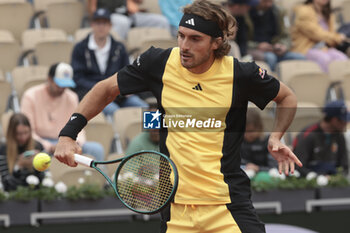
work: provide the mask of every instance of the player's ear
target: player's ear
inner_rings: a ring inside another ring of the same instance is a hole
[[[213,46],[213,50],[217,50],[221,45],[223,42],[223,41],[222,37],[218,37],[213,39],[213,44],[212,42]]]

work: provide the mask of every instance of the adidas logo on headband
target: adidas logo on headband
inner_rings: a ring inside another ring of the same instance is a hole
[[[184,22],[187,24],[191,24],[189,25],[195,26],[194,21],[194,19],[192,18]]]
[[[207,20],[204,18],[198,15],[194,14],[189,14],[185,13],[180,21],[179,26],[181,26],[204,33],[215,38],[219,37],[223,37],[223,32],[220,28],[216,21],[212,20]]]

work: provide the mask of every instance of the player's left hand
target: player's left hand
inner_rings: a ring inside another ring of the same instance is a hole
[[[286,175],[288,175],[290,171],[293,175],[294,172],[295,166],[296,163],[299,167],[302,167],[302,164],[295,154],[292,151],[289,147],[282,143],[279,139],[274,137],[270,137],[268,143],[268,149],[271,155],[275,158],[278,163],[278,168],[280,175],[284,171]]]

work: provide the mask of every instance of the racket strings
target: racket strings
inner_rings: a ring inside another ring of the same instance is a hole
[[[123,164],[123,165],[116,180],[116,185],[119,195],[126,204],[138,211],[154,211],[164,206],[167,202],[173,191],[173,175],[172,167],[167,159],[164,158],[157,154],[145,153],[131,158]]]

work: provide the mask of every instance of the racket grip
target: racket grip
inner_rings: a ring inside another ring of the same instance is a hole
[[[89,167],[91,167],[91,165],[93,161],[94,160],[88,157],[77,154],[74,154],[75,163],[76,161],[79,164]]]

